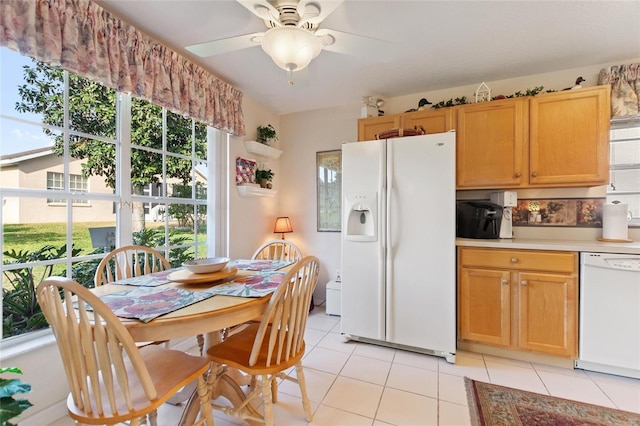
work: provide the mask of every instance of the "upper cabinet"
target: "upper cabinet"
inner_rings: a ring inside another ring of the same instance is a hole
[[[358,141],[362,141],[375,140],[378,133],[396,128],[401,128],[401,114],[392,114],[390,115],[380,116],[376,117],[362,118],[358,120]]]
[[[532,186],[591,186],[607,184],[609,177],[610,86],[599,86],[594,88],[567,91],[530,98],[529,166],[529,181]]]
[[[457,108],[457,189],[592,186],[606,184],[608,180],[608,172],[610,91],[608,85],[590,88],[544,94],[533,97],[517,98],[478,104],[463,105]]]
[[[527,140],[527,103],[523,97],[475,104],[464,105],[457,108],[456,145],[457,154],[456,179],[458,188],[480,188],[484,187],[495,188],[521,186],[527,173],[523,158]]]
[[[451,108],[442,108],[438,109],[431,109],[406,113],[402,114],[402,128],[408,128],[412,129],[421,127],[425,130],[426,134],[441,133],[448,131],[454,128],[454,118],[455,109]]]
[[[440,109],[431,109],[406,113],[366,118],[362,118],[358,120],[358,141],[375,140],[377,134],[389,130],[403,128],[412,129],[418,127],[422,127],[427,134],[445,132],[454,128],[454,108],[442,108]]]

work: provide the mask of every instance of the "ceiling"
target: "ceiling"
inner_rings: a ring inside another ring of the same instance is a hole
[[[363,96],[391,97],[604,63],[640,57],[640,1],[381,1],[345,0],[321,23],[320,28],[328,28],[381,40],[374,51],[344,54],[323,50],[307,69],[294,73],[294,84],[290,87],[287,73],[275,65],[259,46],[203,58],[193,55],[184,46],[266,30],[264,22],[234,0],[96,0],[104,7],[148,34],[208,69],[214,74],[238,88],[245,94],[276,112],[282,114],[346,104],[360,104]]]

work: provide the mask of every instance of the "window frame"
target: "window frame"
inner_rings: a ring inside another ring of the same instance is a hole
[[[624,164],[620,165],[614,163],[614,157],[613,152],[616,147],[616,143],[623,142],[635,142],[638,147],[638,152],[640,152],[640,116],[626,117],[615,118],[611,120],[610,135],[610,182],[606,190],[606,201],[609,203],[615,200],[619,200],[621,196],[632,199],[634,205],[629,208],[632,216],[629,222],[629,227],[640,227],[640,190],[640,186],[637,191],[621,191],[617,190],[615,182],[615,171],[627,171],[632,170],[640,172],[640,158],[638,163]],[[615,132],[627,129],[636,129],[636,134],[630,137],[618,137]]]
[[[194,243],[175,246],[169,245],[167,232],[164,246],[158,248],[168,256],[169,249],[193,245],[196,257],[199,252],[208,250],[210,256],[223,256],[228,254],[228,246],[226,226],[227,190],[220,182],[226,182],[225,174],[227,170],[225,164],[228,154],[229,135],[225,132],[206,126],[207,158],[197,160],[211,164],[206,170],[207,197],[203,199],[182,199],[167,197],[135,197],[131,195],[131,176],[128,155],[131,151],[131,94],[116,92],[116,136],[112,139],[72,130],[69,120],[70,99],[69,94],[70,83],[68,71],[63,71],[64,94],[63,105],[65,112],[63,126],[48,125],[31,117],[26,118],[15,111],[0,111],[0,117],[4,120],[28,124],[58,132],[63,135],[65,148],[62,157],[62,163],[64,179],[63,190],[46,189],[49,183],[44,184],[45,189],[13,187],[3,187],[0,181],[0,203],[4,205],[5,199],[39,199],[46,203],[48,199],[61,200],[58,204],[70,210],[66,215],[66,255],[60,259],[14,264],[0,264],[0,272],[38,266],[65,264],[66,276],[71,276],[73,264],[92,259],[100,259],[105,254],[82,254],[74,257],[72,254],[74,219],[73,207],[88,206],[91,200],[110,201],[115,207],[115,221],[117,229],[116,247],[132,243],[131,205],[134,201],[177,202],[198,205],[210,205],[224,209],[224,214],[218,215],[219,210],[212,207],[208,208],[206,237],[202,240],[195,240],[196,230],[194,232]],[[111,193],[93,193],[89,191],[90,179],[85,177],[87,191],[80,191],[71,185],[72,179],[70,169],[71,158],[69,152],[70,139],[74,136],[88,137],[94,140],[115,144],[116,150],[116,166],[117,172],[115,190]],[[0,237],[0,253],[4,252],[4,237]],[[4,235],[4,221],[0,234]],[[195,127],[195,120],[190,121]]]

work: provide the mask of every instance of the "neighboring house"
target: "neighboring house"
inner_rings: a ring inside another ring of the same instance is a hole
[[[49,146],[38,149],[0,156],[0,180],[3,187],[42,190],[63,189],[63,162],[61,157],[54,153]],[[3,224],[47,223],[66,222],[66,203],[54,198],[44,199],[23,197],[21,198],[6,198],[2,208]],[[115,210],[112,202],[108,201],[78,199],[73,202],[73,214],[75,222],[115,222]],[[82,161],[73,159],[70,163],[70,189],[77,192],[89,192],[93,194],[111,194],[114,190],[106,186],[103,178],[99,176],[83,177],[82,172]],[[157,221],[163,219],[163,207],[155,204],[145,204],[146,221]],[[160,185],[151,184],[145,192],[156,196],[161,194]],[[205,177],[198,171],[197,180],[201,182],[207,182]],[[170,185],[168,193],[172,194]]]

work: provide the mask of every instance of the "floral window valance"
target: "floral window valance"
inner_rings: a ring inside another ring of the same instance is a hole
[[[61,67],[80,76],[97,81],[118,91],[127,92],[178,113],[187,115],[218,129],[240,136],[245,134],[242,106],[242,92],[165,46],[157,42],[89,0],[13,0],[0,2],[0,44],[43,62]]]
[[[633,64],[613,66],[601,70],[599,75],[598,82],[599,85],[607,84],[611,84],[611,116],[615,117],[636,116],[640,115],[640,63],[631,63]]]

